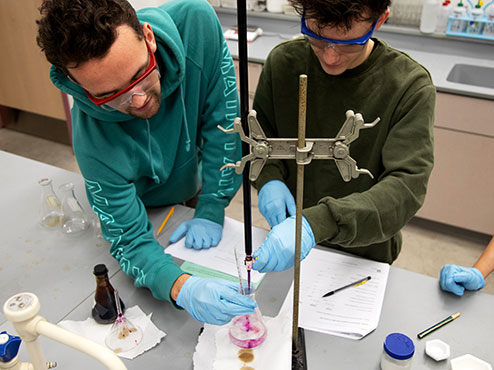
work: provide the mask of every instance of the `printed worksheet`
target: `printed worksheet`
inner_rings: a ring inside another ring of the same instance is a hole
[[[384,296],[390,265],[387,264],[336,253],[329,250],[313,249],[301,265],[300,295],[299,302],[299,326],[309,330],[355,339],[361,339],[375,329],[378,324]],[[283,305],[293,305],[293,285]],[[357,286],[353,285],[343,289],[339,289],[369,276],[372,278],[364,283]],[[337,290],[334,294],[323,298],[324,294]]]
[[[245,259],[244,238],[244,227],[243,223],[227,217],[225,217],[223,232],[223,236],[218,246],[207,249],[200,250],[185,248],[185,237],[177,242],[170,245],[165,249],[165,252],[183,260],[187,261],[237,277],[238,275],[234,253],[235,247],[241,264]],[[269,231],[256,227],[252,227],[252,247],[253,253],[263,242]],[[251,271],[251,281],[255,284],[259,283],[265,275],[253,270]],[[245,281],[246,277],[245,267],[241,269],[245,273],[242,277]]]

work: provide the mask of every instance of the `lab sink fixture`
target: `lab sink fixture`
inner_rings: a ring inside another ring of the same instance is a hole
[[[485,87],[490,88],[494,88],[494,68],[463,64],[456,64],[449,73],[447,77],[447,81],[464,84]]]

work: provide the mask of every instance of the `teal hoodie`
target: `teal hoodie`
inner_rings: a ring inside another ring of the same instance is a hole
[[[81,88],[70,80],[58,69],[52,66],[50,76],[57,87],[74,98],[72,113],[74,151],[85,182],[89,202],[101,221],[104,238],[111,242],[111,253],[119,262],[123,271],[135,280],[135,285],[148,287],[157,299],[170,300],[171,287],[182,271],[154,238],[151,224],[147,217],[145,206],[160,206],[178,203],[192,198],[201,189],[194,217],[207,219],[223,225],[224,210],[240,186],[241,178],[230,169],[219,171],[220,167],[240,159],[241,149],[238,135],[222,133],[217,127],[231,128],[235,117],[240,115],[234,67],[220,24],[212,7],[204,0],[180,0],[167,3],[157,8],[148,8],[138,11],[139,20],[150,24],[157,42],[156,56],[161,76],[161,108],[151,119],[140,119],[118,112],[109,112],[92,103]]]

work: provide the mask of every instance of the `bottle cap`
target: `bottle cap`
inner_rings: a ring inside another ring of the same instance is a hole
[[[10,335],[5,331],[0,332],[0,362],[7,363],[11,361],[17,356],[21,342],[20,337]]]
[[[96,275],[103,275],[107,273],[108,273],[108,271],[106,265],[102,264],[97,264],[99,265],[94,266],[93,274]]]
[[[411,358],[413,356],[415,348],[413,341],[407,336],[403,334],[399,333],[392,333],[387,336],[384,342],[384,349],[387,354],[394,359],[403,360]]]

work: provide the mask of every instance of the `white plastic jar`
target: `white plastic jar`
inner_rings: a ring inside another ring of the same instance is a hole
[[[411,363],[413,358],[415,347],[413,341],[406,335],[399,333],[392,333],[387,336],[384,342],[384,350],[381,359],[380,366],[382,370],[407,370],[411,368]]]

